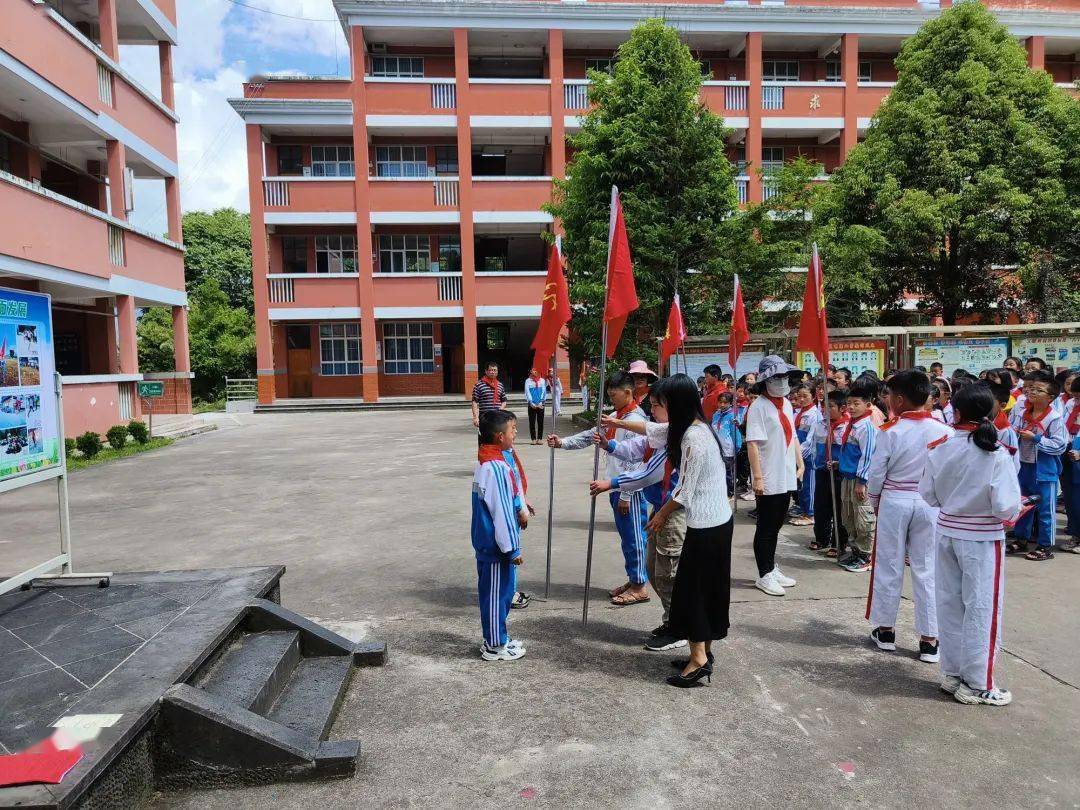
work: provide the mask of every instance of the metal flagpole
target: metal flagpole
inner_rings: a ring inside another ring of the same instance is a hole
[[[596,496],[591,499],[587,547],[587,553],[582,620],[583,624],[587,626],[591,578],[591,573],[595,526]],[[606,359],[608,326],[605,318],[602,322],[601,346],[599,376],[599,388],[597,396],[596,431],[600,431],[603,412],[606,375]],[[605,267],[605,316],[610,282],[610,260],[615,223],[615,203],[618,193],[617,186],[612,186],[609,222],[609,241]],[[594,463],[592,480],[596,480],[599,474],[600,452],[600,445],[594,445]]]
[[[834,544],[838,560],[840,553],[840,545],[839,522],[841,518],[836,507],[837,502],[836,493],[835,472],[832,466],[831,450],[834,430],[829,413],[827,366],[822,369],[824,418],[827,425],[825,450],[826,448],[826,462],[829,475],[831,501],[830,506],[830,512],[832,516],[832,524]]]
[[[555,470],[555,448],[551,446],[549,460],[549,496],[547,530],[547,550],[544,597],[545,602],[549,597],[551,574],[552,541],[553,529],[554,476]],[[551,432],[557,434],[557,425],[556,397],[555,393],[558,383],[557,357],[553,354],[551,361],[552,389],[550,393],[551,399]]]

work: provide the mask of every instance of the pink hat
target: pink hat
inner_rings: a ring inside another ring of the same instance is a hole
[[[644,360],[635,360],[630,365],[627,373],[631,375],[640,374],[650,376],[654,382],[658,379],[658,375],[650,369]]]

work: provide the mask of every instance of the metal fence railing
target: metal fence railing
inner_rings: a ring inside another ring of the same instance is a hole
[[[231,413],[253,411],[257,398],[257,380],[252,378],[226,378],[225,382],[226,396],[226,412]]]

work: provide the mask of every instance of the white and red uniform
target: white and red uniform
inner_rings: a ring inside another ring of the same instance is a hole
[[[938,510],[927,504],[918,491],[930,445],[952,435],[953,430],[936,419],[927,410],[906,411],[883,426],[875,443],[867,485],[868,494],[877,506],[877,522],[872,559],[872,573],[867,601],[866,616],[874,627],[895,627],[903,584],[906,555],[910,560],[915,612],[915,630],[922,636],[937,637],[935,582],[935,525]]]
[[[999,447],[992,452],[982,450],[969,440],[970,425],[957,425],[956,434],[930,450],[918,491],[929,505],[939,507],[937,530],[936,590],[942,674],[961,678],[973,690],[995,689],[994,669],[1002,637],[1002,606],[1004,595],[1004,521],[1016,520],[1021,504],[1021,492],[1009,453]]]

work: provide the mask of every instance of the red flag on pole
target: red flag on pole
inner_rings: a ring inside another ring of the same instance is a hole
[[[546,375],[549,369],[551,357],[556,353],[560,333],[571,318],[571,309],[561,253],[557,245],[552,244],[546,281],[541,302],[541,315],[537,331],[532,344],[534,351],[534,365],[541,375]]]
[[[736,376],[736,365],[743,348],[749,337],[749,333],[740,282],[737,273],[734,277],[734,294],[732,306],[732,319],[729,337],[729,350],[728,354],[729,364],[732,370],[732,374]]]
[[[683,346],[686,338],[686,331],[682,315],[679,295],[676,292],[668,317],[666,333],[660,345],[660,369],[662,374],[668,360],[679,348]]]
[[[607,292],[603,319],[607,326],[606,358],[612,358],[629,314],[637,309],[639,305],[635,287],[630,249],[617,187],[613,186],[612,190],[607,277]]]
[[[816,242],[813,249],[808,271],[798,337],[795,347],[796,351],[813,352],[817,357],[823,370],[827,370],[829,353],[829,344],[824,296],[822,267]]]

